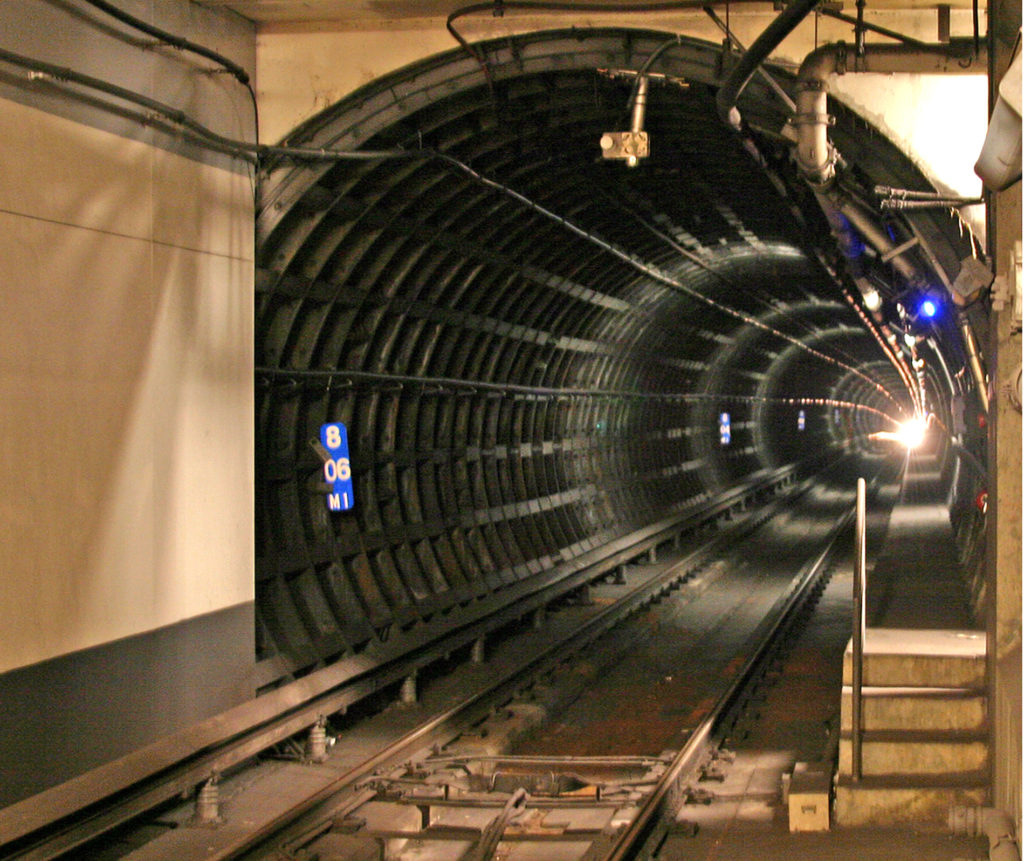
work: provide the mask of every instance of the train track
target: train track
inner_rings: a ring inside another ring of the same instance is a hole
[[[719,746],[742,711],[746,697],[765,670],[772,651],[809,596],[819,588],[840,538],[848,535],[849,513],[839,517],[826,540],[793,578],[743,652],[730,655],[727,663],[743,662],[696,724],[686,728],[686,742],[677,752],[654,755],[504,755],[490,751],[507,746],[500,727],[524,701],[503,704],[509,714],[497,714],[450,739],[443,748],[400,742],[366,775],[350,782],[352,794],[335,798],[325,808],[301,817],[301,823],[275,832],[276,840],[215,857],[289,858],[361,857],[375,845],[381,847],[381,858],[418,857],[481,861],[498,857],[498,847],[531,844],[532,853],[520,857],[585,861],[647,857],[671,832],[690,826],[676,824],[671,816],[683,801],[707,794],[701,780],[714,777],[722,760],[729,757]]]
[[[610,567],[599,581],[590,580],[561,598],[572,610],[555,614],[536,632],[540,612],[535,611],[526,625],[495,639],[494,655],[477,674],[485,679],[466,700],[436,709],[426,721],[414,707],[399,715],[407,730],[369,756],[349,753],[348,760],[320,765],[265,763],[259,777],[229,776],[220,783],[230,812],[223,823],[216,814],[196,827],[195,814],[164,807],[150,829],[161,837],[136,849],[134,837],[122,856],[134,859],[167,858],[314,857],[322,844],[349,845],[351,858],[368,846],[406,840],[457,853],[452,858],[493,857],[496,842],[544,841],[547,854],[559,844],[588,844],[582,858],[626,858],[664,829],[665,813],[693,783],[693,773],[712,758],[722,727],[729,724],[772,639],[826,568],[826,559],[849,516],[841,514],[823,544],[780,591],[742,665],[699,723],[686,728],[686,741],[672,757],[662,752],[614,756],[510,755],[502,751],[502,731],[488,729],[488,723],[518,725],[512,717],[524,708],[521,695],[580,656],[624,639],[622,622],[662,599],[692,603],[726,574],[719,560],[785,511],[813,485],[808,481],[756,508],[745,503],[725,510],[728,520],[711,535],[695,533],[685,540],[660,536],[661,560],[654,559],[658,538],[631,559],[637,565]],[[81,847],[83,834],[65,830],[3,857],[58,857],[72,842]],[[240,814],[243,792],[235,787],[264,781],[275,801],[252,814]],[[266,728],[235,740],[235,761],[251,756],[268,735]],[[412,678],[405,666],[391,668],[389,679],[372,683],[378,691]],[[330,713],[330,702],[303,708],[305,726]],[[115,857],[106,838],[102,849],[79,848],[74,857]],[[208,762],[184,762],[191,774],[215,774]],[[127,817],[101,811],[91,830]],[[516,659],[497,660],[502,648]],[[468,640],[474,653],[482,638]],[[548,827],[566,818],[564,829]],[[205,784],[208,796],[218,780]],[[223,752],[204,752],[208,760]],[[127,809],[138,809],[137,797]]]
[[[295,763],[265,770],[263,794],[278,795],[272,787],[293,784],[300,773],[313,788],[267,812],[242,815],[232,800],[232,781],[224,781],[228,822],[207,830],[178,827],[126,857],[139,861],[166,857],[241,858],[309,858],[414,857],[474,859],[501,857],[513,844],[546,859],[621,859],[639,857],[677,827],[670,816],[682,800],[702,794],[700,778],[716,771],[722,738],[734,724],[779,637],[820,582],[838,545],[842,551],[852,508],[832,499],[834,522],[811,541],[796,541],[811,553],[797,564],[787,558],[788,573],[766,579],[759,593],[732,581],[736,560],[814,510],[817,523],[822,523],[821,500],[804,498],[805,512],[789,498],[738,514],[710,539],[705,535],[657,564],[637,565],[593,588],[588,601],[573,606],[560,628],[554,613],[544,625],[544,637],[532,629],[510,636],[507,650],[521,655],[514,668],[490,658],[488,680],[465,700],[435,713],[354,766],[344,759],[317,765]],[[657,609],[672,613],[710,596],[714,590],[750,593],[712,625],[696,649],[724,649],[722,635],[734,642],[720,660],[730,671],[714,673],[718,686],[692,692],[704,710],[679,731],[681,743],[671,754],[663,750],[609,755],[510,753],[540,714],[557,715],[563,707],[557,696],[537,695],[538,687],[561,689],[581,655],[594,663],[608,662],[637,645],[636,625],[622,622]],[[737,617],[745,616],[751,628],[744,630]],[[417,706],[398,714],[412,717]],[[189,825],[180,812],[176,825]]]

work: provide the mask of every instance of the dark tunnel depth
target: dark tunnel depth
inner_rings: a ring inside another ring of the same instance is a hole
[[[484,45],[494,80],[494,101],[475,60],[456,50],[373,82],[293,132],[289,145],[373,149],[426,147],[442,152],[577,227],[578,231],[436,159],[335,165],[272,162],[264,168],[258,225],[257,300],[257,640],[261,687],[268,687],[443,615],[456,620],[461,607],[529,579],[667,515],[686,511],[735,484],[789,465],[804,474],[850,450],[878,457],[865,435],[912,411],[902,379],[844,293],[856,295],[827,221],[790,163],[789,146],[779,135],[786,108],[756,79],[739,101],[752,130],[742,138],[718,120],[714,101],[722,48],[684,38],[653,67],[671,77],[652,84],[647,120],[653,155],[634,169],[600,158],[601,133],[626,128],[630,83],[601,70],[636,69],[667,34],[620,30],[537,33]],[[926,188],[925,178],[888,140],[838,103],[834,140],[850,163],[849,182]],[[951,428],[954,408],[975,403],[963,357],[953,323],[938,321],[923,333],[931,409]],[[328,512],[316,446],[321,423],[340,420],[348,427],[356,504],[351,512]],[[890,226],[896,237],[910,225],[927,238],[935,262],[951,271],[970,248],[947,215],[922,212]],[[904,285],[878,260],[863,260],[882,290],[896,296]],[[723,446],[718,422],[728,412],[731,440]],[[957,474],[954,496],[970,493],[970,479]],[[580,230],[615,248],[617,255],[580,235]]]

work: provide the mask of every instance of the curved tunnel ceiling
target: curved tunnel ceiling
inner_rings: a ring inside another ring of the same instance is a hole
[[[601,133],[626,129],[629,83],[602,70],[637,67],[668,33],[605,30],[539,33],[489,44],[494,86],[488,88],[475,60],[456,50],[372,83],[295,131],[290,144],[341,149],[428,149],[452,158],[265,165],[258,225],[257,320],[258,643],[266,685],[364,647],[395,625],[406,626],[518,581],[769,468],[818,461],[880,422],[875,409],[894,415],[911,407],[899,375],[881,351],[883,337],[847,299],[854,294],[827,221],[791,166],[788,145],[775,133],[787,117],[776,95],[752,82],[739,105],[753,130],[743,138],[717,121],[714,97],[722,56],[718,46],[682,39],[655,68],[673,78],[652,86],[647,117],[653,155],[634,170],[600,156]],[[929,187],[909,161],[863,121],[839,107],[834,137],[861,186]],[[316,439],[326,420],[348,426],[357,506],[341,514],[326,511]],[[929,237],[929,260],[953,272],[965,244],[943,216],[923,215],[888,227],[899,242],[914,230]],[[952,332],[934,331],[955,364],[963,364]],[[902,289],[876,260],[874,280],[893,295]],[[717,419],[730,413],[732,441],[721,445]],[[807,429],[795,432],[801,408]]]

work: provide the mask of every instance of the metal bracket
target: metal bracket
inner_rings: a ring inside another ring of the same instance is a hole
[[[637,132],[609,132],[602,135],[600,142],[603,159],[624,159],[633,167],[639,159],[648,157],[650,153],[649,138],[648,133],[643,131]]]
[[[916,236],[900,245],[895,247],[881,256],[880,259],[883,263],[887,263],[919,244],[919,240]]]
[[[1008,270],[1006,275],[1000,275],[995,278],[992,287],[992,309],[998,312],[1003,311],[1009,303],[1011,314],[1011,319],[1010,323],[1012,331],[1020,331],[1022,327],[1022,306],[1024,302],[1022,295],[1022,243],[1017,240],[1011,250]]]

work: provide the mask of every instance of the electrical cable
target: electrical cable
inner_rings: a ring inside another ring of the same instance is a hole
[[[379,384],[396,393],[405,391],[406,386],[423,388],[422,394],[444,394],[453,391],[465,391],[474,395],[484,393],[543,399],[581,398],[596,399],[601,398],[667,402],[723,401],[753,403],[774,403],[786,405],[809,405],[830,406],[865,411],[891,419],[886,413],[873,407],[853,402],[831,398],[773,397],[703,392],[659,392],[580,388],[559,388],[445,377],[407,375],[346,369],[299,369],[258,366],[253,371],[267,379],[282,379],[289,382],[305,379],[330,381],[338,377],[355,384],[362,383]]]
[[[30,58],[0,48],[0,61],[30,70],[29,80],[49,79],[59,84],[67,82],[98,91],[144,108],[174,126],[176,130],[193,142],[221,152],[251,161],[264,156],[276,156],[316,161],[362,160],[367,161],[432,157],[430,150],[387,150],[375,151],[357,150],[345,151],[289,146],[285,147],[251,143],[226,137],[207,128],[182,111],[144,95],[70,69]],[[108,109],[119,110],[117,106],[107,104]],[[144,118],[144,124],[151,124],[151,118]]]
[[[654,63],[665,51],[681,43],[680,37],[676,36],[664,42],[655,48],[637,71],[632,84],[631,91],[627,104],[627,112],[632,112],[639,90],[642,78],[647,74]]]
[[[229,72],[242,84],[248,87],[250,83],[250,77],[244,68],[226,57],[213,50],[166,31],[133,16],[105,0],[83,0],[89,5],[111,16],[125,24],[177,49],[197,54],[216,63]]]
[[[707,0],[671,0],[663,2],[629,4],[625,3],[565,2],[552,2],[524,0],[495,0],[470,5],[454,10],[446,19],[446,29],[459,44],[481,67],[493,96],[493,76],[486,60],[462,35],[454,26],[454,22],[461,17],[486,11],[500,18],[507,9],[534,11],[592,13],[634,13],[651,14],[704,8]]]
[[[257,97],[249,75],[243,67],[218,52],[171,33],[134,16],[122,9],[104,0],[84,0],[92,7],[139,31],[179,50],[190,52],[215,62],[230,74],[246,88],[250,98],[253,116],[254,142],[259,145],[259,109]],[[255,174],[252,179],[254,200],[257,194]]]
[[[67,81],[100,91],[148,109],[181,129],[184,135],[200,145],[238,157],[250,159],[270,155],[306,160],[335,162],[343,160],[434,159],[448,165],[482,185],[502,193],[609,253],[662,284],[690,296],[754,327],[770,332],[827,362],[840,366],[863,378],[897,406],[898,402],[887,390],[855,368],[812,348],[795,338],[770,327],[755,318],[708,297],[571,222],[509,187],[482,175],[467,164],[449,155],[431,150],[340,151],[311,148],[283,147],[252,144],[227,138],[208,129],[183,112],[148,97],[66,68],[25,57],[0,49],[0,61],[31,70],[30,79],[37,79],[41,75],[59,82]]]
[[[818,335],[818,330],[811,324],[790,314],[773,303],[774,296],[763,289],[750,289],[738,281],[721,272],[697,254],[682,246],[672,237],[651,223],[640,213],[626,203],[621,196],[616,196],[592,182],[588,185],[593,191],[627,214],[643,228],[657,237],[678,253],[720,281],[734,292],[742,293],[760,304],[772,313],[786,319],[798,328],[813,336]],[[831,352],[851,363],[859,362],[856,357],[833,347]]]

